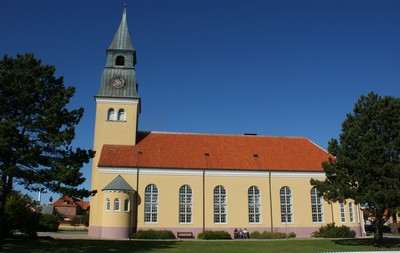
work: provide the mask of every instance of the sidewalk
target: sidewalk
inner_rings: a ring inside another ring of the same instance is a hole
[[[55,239],[76,239],[83,240],[98,239],[96,238],[92,238],[88,236],[88,231],[65,231],[61,230],[57,232],[39,232],[37,233],[39,237],[51,237]]]

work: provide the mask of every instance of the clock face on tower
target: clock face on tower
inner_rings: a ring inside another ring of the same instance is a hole
[[[125,85],[125,81],[124,79],[120,77],[117,77],[112,80],[112,84],[115,88],[119,88],[118,89],[123,87]]]

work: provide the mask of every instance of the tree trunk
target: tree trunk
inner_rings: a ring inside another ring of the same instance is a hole
[[[399,230],[397,220],[397,218],[396,211],[393,215],[392,213],[393,228],[393,234],[399,235],[397,234],[399,234]]]
[[[374,246],[378,246],[382,244],[383,238],[383,227],[382,216],[380,214],[376,214],[376,218],[375,222],[376,226],[374,234]]]
[[[3,249],[3,241],[4,225],[4,221],[5,205],[7,192],[6,187],[7,178],[4,174],[1,178],[0,185],[0,251],[4,250]]]

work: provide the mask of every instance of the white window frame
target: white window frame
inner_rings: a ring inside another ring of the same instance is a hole
[[[192,203],[193,197],[192,188],[188,185],[184,185],[180,187],[179,192],[179,223],[184,224],[191,224],[192,222],[193,202]]]
[[[353,202],[350,202],[349,205],[349,217],[350,223],[355,223],[354,210],[354,206]]]
[[[115,112],[114,108],[109,108],[107,111],[106,120],[109,121],[115,121]]]
[[[214,188],[213,200],[214,206],[214,224],[227,224],[227,196],[226,191],[224,186],[220,185],[219,185]]]
[[[147,223],[157,223],[158,221],[158,196],[159,194],[157,186],[153,184],[146,185],[145,192],[144,215],[144,222]]]
[[[250,186],[248,190],[248,222],[251,224],[260,224],[261,222],[261,197],[259,188],[256,186]]]
[[[110,211],[111,207],[111,203],[109,198],[108,197],[105,201],[105,211]]]
[[[117,116],[117,121],[126,121],[126,113],[124,109],[122,108],[121,107],[118,111]]]
[[[314,223],[324,223],[324,213],[322,196],[318,196],[318,193],[316,187],[313,187],[310,192],[311,197],[312,221]]]
[[[130,200],[129,199],[125,199],[124,202],[124,211],[126,212],[130,212]]]
[[[345,205],[344,203],[340,203],[339,207],[340,209],[340,215],[341,223],[346,223],[346,218]]]
[[[114,201],[114,211],[119,212],[120,210],[120,199],[119,198],[115,198]]]
[[[283,186],[280,190],[280,198],[281,218],[281,223],[286,224],[286,223],[291,224],[293,223],[293,203],[292,192],[291,188],[287,186]]]

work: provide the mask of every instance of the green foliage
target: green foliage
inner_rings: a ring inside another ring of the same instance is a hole
[[[370,93],[366,96],[361,96],[355,105],[352,113],[347,114],[346,118],[342,125],[342,132],[338,139],[333,139],[329,142],[328,151],[335,157],[322,164],[326,177],[325,181],[311,180],[311,184],[316,186],[319,192],[327,201],[342,202],[347,199],[353,199],[357,203],[367,203],[371,206],[377,221],[376,240],[381,241],[382,237],[382,219],[385,209],[393,211],[400,206],[400,110],[400,99],[387,96],[381,97],[374,93]]]
[[[17,55],[15,59],[6,55],[0,61],[0,185],[0,230],[4,228],[5,216],[4,204],[16,181],[27,189],[34,190],[41,188],[74,196],[88,196],[90,191],[83,189],[77,191],[77,187],[85,181],[80,170],[84,163],[88,163],[94,155],[93,151],[73,148],[71,144],[75,136],[75,128],[83,115],[83,108],[74,109],[70,110],[67,106],[75,91],[75,87],[64,87],[63,77],[56,78],[54,75],[56,70],[54,66],[42,64],[40,60],[36,59],[32,53],[24,55]],[[2,240],[0,236],[0,249]]]
[[[255,231],[250,234],[250,238],[255,239],[284,239],[286,238],[286,234],[281,232],[271,232],[265,231],[261,233],[259,231]],[[294,238],[296,237],[296,233],[292,232],[290,232],[287,237],[290,238]]]
[[[228,239],[232,239],[230,234],[228,232],[224,231],[204,231],[198,235],[198,239],[209,240],[215,240]]]
[[[151,230],[140,230],[133,234],[132,237],[132,238],[137,239],[174,239],[176,238],[172,231],[166,230],[155,230],[149,229]]]
[[[39,224],[39,231],[46,232],[56,232],[58,231],[59,223],[59,217],[55,215],[49,214],[42,214],[40,215]]]
[[[312,237],[321,238],[353,238],[356,236],[356,232],[352,230],[348,227],[344,225],[340,226],[340,227],[335,225],[335,223],[330,223],[325,226],[321,226],[318,231],[316,231],[312,233]]]
[[[9,192],[10,180],[17,180],[26,187],[32,189],[39,187],[44,187],[56,192],[74,193],[75,187],[85,182],[79,169],[93,157],[93,152],[89,150],[76,149],[72,147],[71,143],[75,136],[75,127],[79,122],[83,114],[83,108],[68,110],[67,105],[75,92],[75,87],[64,87],[63,77],[55,78],[55,67],[50,65],[42,65],[41,61],[36,59],[32,53],[24,55],[19,55],[15,58],[5,56],[0,62],[0,156],[0,167],[3,178],[2,186],[5,193]],[[88,195],[88,191],[82,191],[78,193]]]
[[[3,236],[9,236],[14,231],[20,231],[20,232],[30,236],[36,235],[39,219],[39,215],[32,206],[32,202],[30,198],[26,196],[24,196],[19,192],[14,191],[8,195],[5,206],[5,211],[3,227]]]
[[[75,216],[71,219],[70,224],[70,225],[75,227],[80,225],[81,223],[81,218],[77,216]]]
[[[85,213],[82,217],[81,220],[82,224],[86,226],[87,227],[89,227],[89,213]]]

